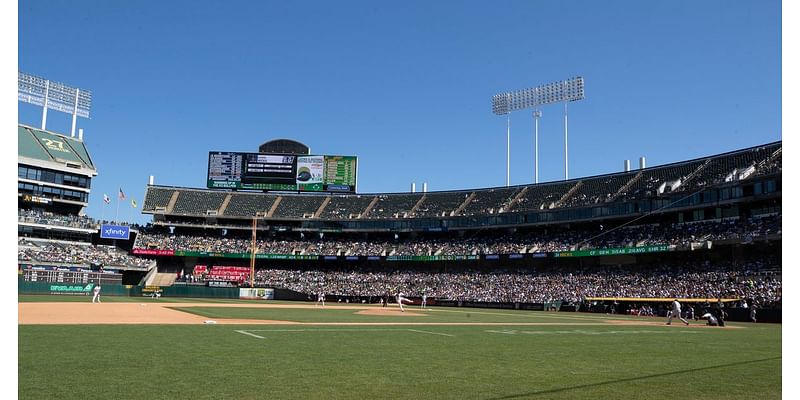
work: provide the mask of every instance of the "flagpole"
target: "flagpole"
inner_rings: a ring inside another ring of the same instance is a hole
[[[118,213],[119,211],[120,199],[118,194],[117,198],[118,198],[117,202],[117,206],[115,218],[115,223],[119,223],[118,218]]]

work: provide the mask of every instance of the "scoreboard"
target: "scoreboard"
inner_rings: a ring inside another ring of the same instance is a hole
[[[305,155],[229,152],[209,152],[207,188],[216,188],[289,191],[356,193],[357,156]]]

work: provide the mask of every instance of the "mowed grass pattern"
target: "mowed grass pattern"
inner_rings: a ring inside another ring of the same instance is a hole
[[[55,398],[164,399],[532,399],[649,399],[657,398],[750,399],[781,398],[781,327],[777,325],[730,324],[741,329],[687,328],[680,324],[669,326],[576,325],[576,323],[600,323],[609,317],[593,314],[527,312],[504,310],[436,308],[419,317],[370,316],[331,307],[307,309],[258,309],[215,307],[191,307],[191,312],[214,318],[272,319],[306,322],[302,325],[100,325],[66,326],[24,325],[19,327],[19,397],[25,399]],[[312,325],[336,322],[397,322],[401,325]],[[507,326],[435,325],[436,323],[507,323]],[[536,322],[559,325],[513,325]],[[424,321],[432,325],[402,325]]]

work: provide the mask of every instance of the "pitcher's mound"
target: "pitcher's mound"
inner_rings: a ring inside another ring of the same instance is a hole
[[[362,315],[385,316],[398,316],[402,317],[407,316],[427,316],[427,314],[416,313],[408,310],[404,312],[397,308],[369,308],[371,309],[362,310],[355,313]]]

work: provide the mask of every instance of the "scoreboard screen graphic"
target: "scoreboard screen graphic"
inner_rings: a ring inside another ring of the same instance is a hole
[[[357,156],[304,155],[228,152],[209,152],[207,188],[218,188],[284,191],[329,192],[356,193]]]

